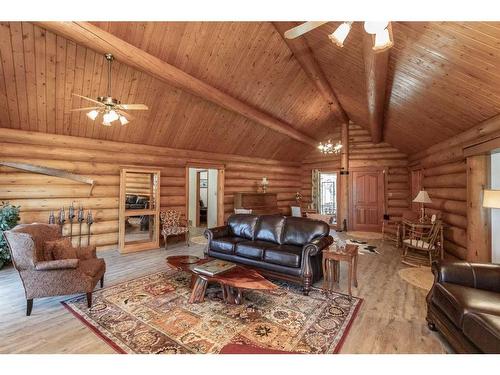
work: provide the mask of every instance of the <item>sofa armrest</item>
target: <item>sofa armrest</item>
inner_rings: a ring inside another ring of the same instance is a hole
[[[227,226],[219,226],[221,227],[216,227],[207,229],[204,231],[204,235],[207,240],[211,241],[211,240],[229,235],[229,227]]]
[[[443,282],[456,284],[468,287],[486,290],[500,293],[500,264],[482,263],[471,263],[463,261],[441,261],[433,263],[432,270],[435,276],[435,282],[443,283]]]
[[[305,244],[303,248],[303,257],[312,256],[314,256],[324,249],[331,245],[333,242],[333,237],[329,235],[328,236],[322,237],[312,241],[312,242]]]
[[[86,260],[96,258],[96,246],[94,245],[89,245],[91,246],[86,246],[79,248],[76,249],[77,253],[78,259],[82,260]]]
[[[59,260],[49,261],[44,261],[36,263],[35,268],[38,271],[61,270],[59,269],[74,269],[78,267],[79,261],[78,259],[63,259]]]

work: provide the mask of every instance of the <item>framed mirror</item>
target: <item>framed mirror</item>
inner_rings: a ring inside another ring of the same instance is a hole
[[[119,213],[119,250],[123,253],[159,248],[159,223],[160,201],[160,171],[155,169],[125,167],[120,170],[120,190]]]

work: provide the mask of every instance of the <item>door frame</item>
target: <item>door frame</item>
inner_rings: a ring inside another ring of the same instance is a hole
[[[188,221],[189,219],[189,168],[211,169],[215,169],[218,171],[217,178],[217,226],[222,226],[224,223],[224,196],[225,174],[225,164],[216,164],[197,162],[187,162],[185,166],[185,214]],[[208,224],[208,216],[207,218],[207,226]]]
[[[348,230],[354,230],[354,220],[355,216],[354,207],[354,177],[353,179],[354,172],[379,172],[379,178],[377,182],[379,190],[378,205],[378,209],[380,214],[379,217],[378,231],[381,231],[382,227],[383,217],[385,206],[386,189],[385,182],[385,177],[387,168],[383,167],[359,167],[357,168],[349,168],[349,188],[350,192],[349,197],[349,211],[350,220],[348,220]]]
[[[328,174],[335,174],[336,176],[336,204],[337,212],[335,220],[336,218],[336,229],[340,229],[340,224],[338,218],[339,218],[340,204],[340,194],[342,193],[340,189],[341,189],[340,182],[340,169],[333,169],[325,168],[327,169],[318,168],[314,168],[318,170],[321,175],[321,173]],[[319,206],[318,208],[318,214],[319,212]]]

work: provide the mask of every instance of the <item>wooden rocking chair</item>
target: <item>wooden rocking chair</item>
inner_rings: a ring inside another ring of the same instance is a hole
[[[442,228],[442,224],[441,220],[436,220],[431,224],[420,224],[403,222],[405,226],[404,231],[404,237],[402,242],[403,250],[403,257],[402,262],[409,265],[415,266],[416,264],[411,261],[417,259],[408,253],[410,249],[416,252],[427,254],[429,265],[432,265],[433,258],[439,257],[440,251],[439,240],[440,242],[440,235]]]
[[[170,236],[175,236],[184,235],[185,237],[186,245],[189,246],[189,231],[190,223],[186,219],[182,218],[180,212],[173,210],[168,210],[160,213],[160,217],[162,228],[161,233],[163,236],[165,244],[165,249],[168,249],[167,238]]]

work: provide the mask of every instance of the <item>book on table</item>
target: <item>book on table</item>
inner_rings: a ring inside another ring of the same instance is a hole
[[[226,272],[237,266],[234,263],[222,260],[213,260],[206,263],[197,266],[192,270],[194,271],[207,276],[212,276]]]

